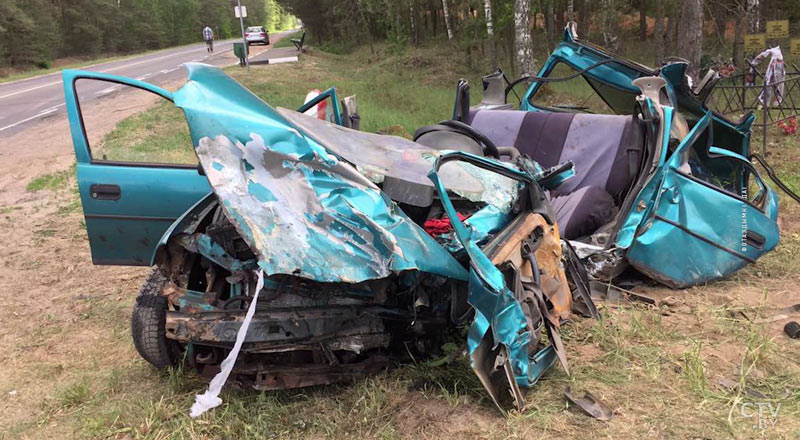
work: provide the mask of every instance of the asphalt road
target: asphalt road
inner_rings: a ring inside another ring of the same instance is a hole
[[[113,74],[140,79],[158,85],[186,78],[185,70],[180,66],[187,62],[202,62],[218,66],[231,64],[230,52],[233,48],[233,42],[239,40],[215,41],[214,54],[208,54],[204,43],[189,45],[125,59],[83,67],[81,69]],[[57,114],[65,111],[65,106],[61,76],[61,72],[54,73],[8,83],[0,84],[0,139],[20,131],[28,124],[33,123],[42,118]],[[97,81],[87,81],[85,86],[79,90],[81,101],[99,99],[120,87]],[[271,36],[272,43],[289,32],[281,32]]]

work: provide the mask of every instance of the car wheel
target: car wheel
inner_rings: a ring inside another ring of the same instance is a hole
[[[131,328],[134,345],[141,356],[155,367],[161,369],[178,364],[181,356],[182,348],[180,344],[166,338],[165,331],[166,312],[168,307],[167,299],[161,293],[168,280],[156,267],[144,282],[134,305],[131,323]]]

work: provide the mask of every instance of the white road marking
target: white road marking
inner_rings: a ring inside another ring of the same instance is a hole
[[[152,73],[148,73],[148,74],[143,75],[136,78],[136,80],[140,80],[139,81],[143,80],[152,75]]]
[[[110,72],[146,63],[157,61],[168,58],[170,58],[197,51],[203,49],[199,47],[193,49],[149,59],[142,60],[140,61],[98,71],[104,73]],[[60,80],[14,92],[0,96],[1,99],[21,94],[62,83],[62,81]]]
[[[169,72],[172,70],[166,69],[162,70],[157,73],[161,74],[164,74]]]
[[[0,131],[4,131],[4,130],[12,128],[21,124],[57,111],[57,108],[51,108],[41,112],[34,115],[30,117],[9,125],[0,128]]]
[[[48,108],[41,111],[43,112],[40,113],[48,113],[58,109],[60,107],[66,104],[62,103]]]
[[[112,86],[97,92],[96,91],[96,95],[104,95],[109,93],[122,86],[119,84],[116,85]]]
[[[45,84],[31,88],[15,92],[1,96],[0,95],[0,99],[6,98],[9,97],[39,89],[62,83],[62,81],[57,81]]]

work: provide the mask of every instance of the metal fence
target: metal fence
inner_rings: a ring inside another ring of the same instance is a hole
[[[712,91],[707,101],[708,107],[718,113],[726,116],[732,120],[736,120],[749,111],[753,111],[757,116],[756,125],[762,127],[762,154],[766,156],[767,132],[769,127],[791,118],[800,116],[800,70],[793,64],[794,72],[787,72],[784,81],[766,86],[762,75],[757,75],[756,84],[748,85],[745,81],[745,75],[741,74],[722,79]],[[774,96],[776,88],[782,84],[783,90],[782,98],[779,103],[774,99],[767,99]]]

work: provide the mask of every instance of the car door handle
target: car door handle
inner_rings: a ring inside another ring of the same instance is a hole
[[[751,230],[746,230],[745,235],[745,243],[758,249],[763,250],[766,242],[766,238],[760,234]]]
[[[115,201],[121,199],[121,190],[118,185],[108,184],[94,184],[90,186],[90,193],[92,198],[98,200],[108,200]]]

